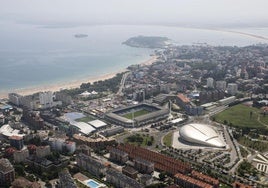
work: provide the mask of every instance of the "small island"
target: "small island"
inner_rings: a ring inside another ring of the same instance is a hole
[[[85,38],[89,36],[86,34],[75,34],[74,37],[77,38]]]
[[[168,37],[151,36],[135,36],[137,37],[132,37],[127,40],[121,44],[124,44],[132,47],[147,48],[162,48],[169,44],[170,39],[166,38]]]

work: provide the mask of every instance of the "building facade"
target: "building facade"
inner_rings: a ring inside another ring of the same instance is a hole
[[[146,160],[140,158],[136,158],[135,160],[134,158],[134,165],[135,169],[136,169],[140,172],[145,174],[149,174],[153,173],[154,169],[154,165],[153,163]]]
[[[107,170],[106,175],[107,182],[108,182],[114,185],[115,187],[120,188],[142,188],[143,186],[133,179],[123,174],[116,170],[110,168],[110,169]]]
[[[214,88],[214,79],[212,78],[207,78],[207,87],[210,88]]]
[[[14,160],[16,163],[25,162],[27,157],[29,157],[29,151],[27,148],[19,151],[15,151],[13,155]]]
[[[48,145],[46,146],[40,146],[36,148],[36,156],[40,158],[46,157],[47,156],[51,154],[50,146]]]
[[[110,159],[111,161],[115,161],[120,163],[123,164],[127,162],[128,160],[128,155],[127,153],[116,148],[110,147],[109,149],[110,155]]]
[[[71,175],[67,169],[65,169],[60,172],[59,173],[59,188],[77,188],[77,185],[76,185],[74,180]]]
[[[76,161],[78,166],[83,169],[86,170],[90,173],[98,177],[100,177],[105,174],[106,169],[104,165],[97,160],[90,156],[86,155],[82,153],[79,153],[76,157]]]
[[[10,144],[11,146],[17,148],[15,149],[21,150],[23,147],[24,146],[23,137],[19,136],[10,136],[9,138]]]
[[[15,171],[12,165],[8,159],[4,158],[3,158],[1,159],[0,160],[0,185],[5,186],[9,185],[14,181],[15,177]]]
[[[216,81],[216,89],[225,91],[226,89],[226,81]]]
[[[235,95],[238,91],[238,85],[235,83],[228,83],[227,88],[227,93],[231,95]]]

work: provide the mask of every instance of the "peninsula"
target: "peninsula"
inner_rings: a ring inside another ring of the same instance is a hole
[[[124,44],[132,47],[147,48],[162,48],[166,46],[169,42],[171,40],[166,37],[152,36],[135,36],[137,37],[132,37],[127,40],[121,44]]]

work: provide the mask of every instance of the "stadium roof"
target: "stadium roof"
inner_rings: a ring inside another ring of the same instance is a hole
[[[1,134],[7,137],[16,136],[24,137],[23,136],[25,135],[23,134],[19,134],[20,130],[15,129],[11,128],[11,126],[7,124],[5,125],[3,125],[0,129],[0,134]]]
[[[219,147],[221,148],[226,146],[226,144],[219,138],[219,134],[211,127],[207,125],[203,124],[198,124],[194,123],[192,124],[188,124],[181,127],[180,132],[179,132],[182,139],[191,143],[203,145],[213,147]]]
[[[78,128],[79,128],[80,132],[82,132],[82,133],[87,135],[88,134],[96,130],[95,128],[88,124],[83,122],[70,122],[71,124],[72,125]]]
[[[94,120],[89,122],[87,122],[95,128],[99,128],[103,127],[107,125],[106,123],[100,120]]]

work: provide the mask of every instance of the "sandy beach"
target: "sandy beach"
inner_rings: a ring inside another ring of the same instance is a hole
[[[17,93],[21,95],[28,95],[39,92],[46,91],[52,91],[54,92],[59,91],[63,89],[71,89],[81,87],[79,86],[83,83],[88,83],[88,82],[92,83],[96,81],[109,79],[115,76],[116,74],[127,71],[127,69],[122,69],[115,72],[110,73],[93,77],[91,77],[83,79],[71,81],[62,83],[45,85],[41,85],[37,87],[21,89],[18,89],[6,92],[1,92],[0,94],[0,98],[6,98],[8,97],[8,93],[12,92]],[[157,60],[158,56],[153,56],[149,58],[151,59],[141,62],[137,63],[143,66],[151,65],[153,63]]]

